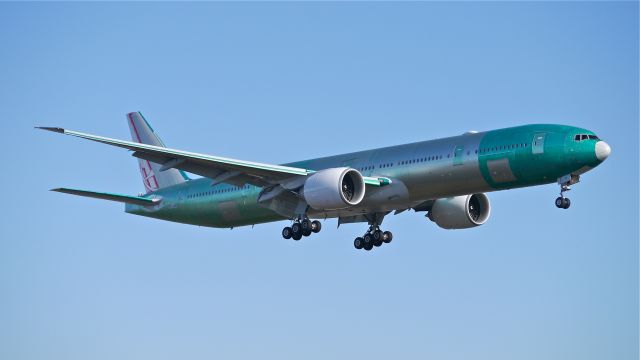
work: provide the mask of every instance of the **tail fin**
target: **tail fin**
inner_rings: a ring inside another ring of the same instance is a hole
[[[139,165],[145,188],[148,193],[162,188],[182,183],[189,180],[185,173],[180,170],[174,169],[168,169],[160,172],[162,165],[151,162],[147,160],[139,159]],[[163,147],[166,147],[140,112],[132,112],[127,115],[129,125],[133,141],[140,143]]]

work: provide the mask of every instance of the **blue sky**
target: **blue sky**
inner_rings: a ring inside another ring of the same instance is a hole
[[[4,171],[0,181],[4,190],[0,232],[0,359],[346,358],[529,359],[638,359],[638,3],[213,3],[117,3],[0,3],[0,120]],[[386,218],[384,227],[394,232],[394,243],[367,253],[353,249],[352,241],[366,226],[352,223],[336,230],[336,220],[326,220],[322,233],[297,243],[280,238],[281,222],[231,230],[192,227],[123,214],[122,205],[48,192],[51,187],[66,186],[133,194],[143,191],[135,159],[123,150],[34,130],[33,125],[59,126],[119,138],[130,138],[124,114],[141,110],[170,147],[244,159],[277,163],[529,123],[560,123],[590,128],[612,145],[613,155],[571,190],[572,208],[566,212],[555,209],[556,185],[490,193],[492,216],[486,225],[471,230],[445,231],[413,211]]]

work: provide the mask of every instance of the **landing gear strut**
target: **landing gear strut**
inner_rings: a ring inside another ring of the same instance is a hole
[[[305,217],[305,218],[295,220],[291,227],[286,227],[282,230],[282,234],[283,238],[287,239],[300,240],[303,236],[305,237],[309,236],[313,233],[317,233],[320,232],[322,226],[320,222],[316,220],[312,221]]]
[[[567,209],[570,207],[571,203],[570,199],[564,196],[564,193],[572,189],[570,186],[579,182],[579,175],[570,174],[562,177],[558,179],[558,183],[560,186],[560,197],[556,198],[555,203],[557,208]]]

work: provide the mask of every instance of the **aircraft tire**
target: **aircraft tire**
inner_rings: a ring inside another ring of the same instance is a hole
[[[295,240],[300,240],[303,234],[302,228],[300,224],[300,223],[295,222],[292,226],[292,238]]]
[[[356,237],[354,241],[354,247],[359,250],[363,248],[364,245],[363,240],[361,237]]]
[[[393,234],[389,231],[385,231],[383,234],[383,239],[384,243],[389,243],[391,242],[393,238]]]
[[[282,235],[284,239],[291,239],[293,233],[291,227],[285,227],[282,231]]]
[[[315,233],[319,233],[321,231],[322,225],[318,220],[314,220],[312,223],[312,231]]]
[[[302,227],[303,234],[308,231],[309,232],[311,232],[312,228],[312,224],[310,220],[309,219],[305,219],[301,221],[300,220],[301,229]]]
[[[371,235],[371,234],[368,233],[364,235],[363,239],[364,247],[366,248],[367,245],[373,245],[373,239]]]

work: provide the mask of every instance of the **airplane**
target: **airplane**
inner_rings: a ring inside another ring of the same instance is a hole
[[[584,173],[601,164],[611,154],[611,147],[593,132],[586,129],[566,125],[540,124],[526,125],[483,132],[470,131],[458,136],[381,148],[301,161],[280,165],[247,161],[167,148],[155,131],[139,111],[126,114],[133,142],[120,140],[54,127],[35,127],[127,149],[137,158],[146,193],[135,196],[58,187],[51,191],[125,203],[125,212],[168,221],[217,228],[230,228],[286,220],[292,222],[282,230],[282,238],[297,240],[321,231],[321,219],[338,218],[338,225],[348,223],[367,223],[368,227],[365,233],[354,240],[354,248],[368,251],[392,241],[393,233],[380,230],[384,217],[392,212],[396,214],[409,210],[426,213],[427,218],[443,229],[465,229],[482,225],[488,220],[491,210],[487,192],[541,185],[557,182],[561,195],[554,200],[557,208],[568,209],[572,203],[565,195]],[[185,173],[200,175],[196,180]]]

